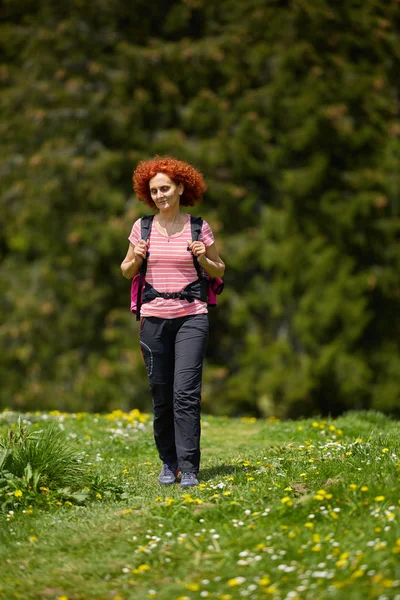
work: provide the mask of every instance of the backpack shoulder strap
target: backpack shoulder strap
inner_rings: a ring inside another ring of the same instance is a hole
[[[154,215],[146,215],[141,218],[141,238],[146,242],[149,237],[151,228],[154,217]]]
[[[191,231],[192,237],[192,241],[197,241],[199,240],[202,228],[203,220],[201,217],[196,217],[190,214]],[[196,270],[198,278],[202,279],[203,277],[197,257],[192,254],[194,266]]]
[[[147,255],[143,260],[139,270],[139,291],[137,295],[136,312],[136,320],[140,320],[140,312],[142,301],[142,288],[147,270],[148,250]],[[141,239],[145,241],[149,239],[151,228],[154,217],[154,215],[146,215],[141,218]]]
[[[201,217],[196,217],[190,214],[192,241],[197,241],[199,240],[202,228],[203,220]]]

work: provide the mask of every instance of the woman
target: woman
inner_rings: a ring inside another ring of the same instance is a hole
[[[197,478],[200,462],[200,412],[202,367],[208,336],[207,303],[199,298],[157,297],[141,305],[140,343],[147,369],[154,409],[154,437],[159,456],[163,464],[158,480],[159,484],[172,484],[176,482],[179,470],[182,474],[181,488],[196,486],[199,482]],[[193,259],[195,255],[202,270],[210,277],[222,277],[225,266],[218,253],[210,226],[203,220],[199,241],[191,241],[190,215],[181,211],[181,206],[192,206],[201,201],[206,185],[202,176],[195,168],[188,164],[170,157],[156,157],[138,164],[133,176],[133,186],[138,199],[157,211],[152,223],[148,240],[142,240],[140,219],[134,223],[129,239],[130,243],[127,254],[121,265],[122,275],[131,280],[138,272],[143,260],[147,256],[146,284],[150,285],[163,295],[181,291],[198,277]]]

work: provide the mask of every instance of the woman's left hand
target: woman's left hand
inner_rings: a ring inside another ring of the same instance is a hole
[[[196,256],[200,264],[205,261],[204,260],[206,252],[206,248],[203,242],[197,241],[192,241],[194,242],[187,241],[188,246],[193,254],[195,256]]]

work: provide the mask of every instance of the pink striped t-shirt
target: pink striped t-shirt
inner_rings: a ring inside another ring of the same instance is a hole
[[[192,254],[188,249],[187,241],[191,241],[190,215],[186,213],[187,221],[186,226],[183,232],[167,238],[158,231],[154,219],[149,237],[149,253],[146,276],[146,281],[160,292],[174,292],[182,290],[188,284],[198,279],[193,262]],[[204,314],[208,312],[206,303],[196,299],[191,304],[187,300],[156,298],[150,302],[143,304],[141,308],[142,317],[176,318],[189,315]],[[214,242],[214,236],[208,223],[203,220],[200,239],[208,249]],[[134,246],[141,240],[140,218],[133,225],[129,240]]]

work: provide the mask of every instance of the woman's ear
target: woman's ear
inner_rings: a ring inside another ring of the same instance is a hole
[[[178,186],[178,191],[179,195],[183,195],[182,194],[184,190],[184,187],[182,183],[181,182]]]

